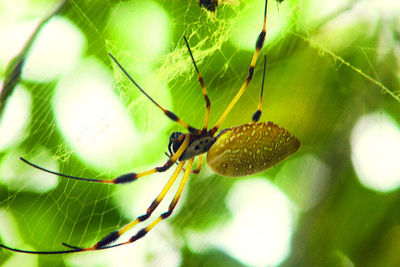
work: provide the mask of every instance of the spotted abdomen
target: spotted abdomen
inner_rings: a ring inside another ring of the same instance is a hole
[[[242,125],[225,130],[218,135],[216,140],[209,150],[207,156],[207,162],[213,171],[221,175],[233,177],[251,175],[260,172],[273,166],[298,150],[300,142],[296,137],[292,135],[285,129],[271,122],[266,123],[262,122]]]

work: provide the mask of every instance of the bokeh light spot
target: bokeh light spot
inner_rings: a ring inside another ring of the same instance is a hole
[[[291,238],[296,222],[297,216],[297,212],[295,207],[287,197],[274,185],[264,178],[252,178],[236,182],[226,198],[226,203],[232,214],[233,218],[226,224],[215,227],[207,233],[191,232],[187,235],[191,248],[196,251],[201,252],[217,247],[243,263],[250,266],[262,266],[277,265],[283,261],[290,253],[290,244]]]
[[[0,166],[0,184],[6,185],[9,190],[21,191],[38,193],[42,193],[54,189],[58,183],[58,177],[54,175],[45,172],[39,171],[23,162],[18,158],[21,156],[25,156],[23,152],[19,150],[15,150],[8,154],[7,156]],[[45,166],[53,171],[57,171],[58,167],[55,161],[49,153],[42,148],[38,147],[35,149],[34,156],[30,153],[28,160],[33,162],[41,166]]]
[[[399,162],[400,156],[400,131],[399,126],[395,120],[391,118],[388,114],[378,112],[363,116],[357,122],[352,131],[351,138],[351,144],[352,152],[351,156],[354,167],[360,181],[365,187],[373,190],[387,192],[395,190],[400,187],[400,166]]]
[[[19,85],[15,87],[13,94],[9,98],[7,102],[4,110],[2,116],[0,116],[0,151],[7,149],[19,143],[23,138],[25,134],[25,131],[29,123],[30,119],[31,103],[32,101],[30,93],[22,86]],[[1,88],[3,85],[2,81],[0,84]]]
[[[113,91],[112,86],[112,78],[109,71],[97,60],[93,59],[86,59],[72,72],[64,77],[56,89],[56,93],[54,97],[53,107],[58,125],[66,138],[67,142],[78,155],[93,166],[101,170],[116,170],[120,168],[130,169],[132,158],[141,144],[138,134],[122,104]]]
[[[25,21],[17,22],[8,26],[4,21],[4,25],[0,15],[0,41],[0,69],[5,69],[7,65],[13,57],[17,56],[22,50],[24,46],[35,29],[40,22],[37,20]]]
[[[148,0],[146,1],[138,1],[122,2],[115,7],[111,12],[109,19],[109,30],[113,40],[117,39],[122,48],[128,50],[127,52],[133,60],[134,62],[145,63],[157,58],[159,54],[167,48],[169,43],[171,29],[169,16],[159,4],[153,1]]]
[[[24,79],[41,82],[49,81],[58,77],[72,69],[77,63],[79,58],[82,54],[86,43],[86,39],[80,30],[68,20],[59,16],[55,16],[42,29],[37,39],[33,44],[32,49],[27,58],[25,67],[24,67],[22,76]],[[25,37],[28,39],[29,35]]]
[[[33,249],[25,244],[23,244],[20,233],[19,233],[16,222],[13,216],[8,210],[4,209],[0,209],[0,240],[5,244],[12,247],[18,247],[23,246],[27,249]],[[12,253],[7,259],[6,261],[2,262],[2,267],[28,266],[33,267],[38,266],[38,255],[33,255],[18,253]]]
[[[310,154],[306,154],[299,157],[291,158],[284,162],[282,167],[275,179],[275,183],[296,205],[301,211],[306,211],[316,206],[326,193],[330,182],[330,168],[316,156]]]
[[[263,0],[252,0],[247,2],[243,10],[235,20],[232,26],[233,32],[230,38],[231,43],[241,49],[244,49],[250,51],[254,51],[255,47],[255,41],[261,30],[262,29],[264,13],[259,11],[264,9],[265,1]],[[266,44],[275,42],[287,33],[288,29],[288,20],[283,18],[290,17],[291,12],[291,7],[284,2],[279,8],[279,14],[276,1],[268,1],[267,30]]]

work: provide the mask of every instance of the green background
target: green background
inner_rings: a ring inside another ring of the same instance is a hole
[[[267,40],[256,66],[254,78],[246,92],[224,122],[222,129],[248,123],[257,106],[262,74],[262,56],[267,54],[267,70],[261,121],[272,121],[286,128],[301,140],[301,148],[290,159],[263,173],[261,177],[275,185],[294,203],[296,218],[292,230],[289,255],[280,262],[282,266],[398,266],[400,262],[399,193],[395,187],[385,191],[369,188],[360,181],[352,162],[351,134],[358,119],[372,113],[391,117],[399,125],[399,50],[400,14],[390,1],[338,1],[337,6],[328,1],[284,1],[280,7],[270,0],[269,15],[267,22]],[[61,77],[41,82],[24,79],[20,82],[32,96],[31,119],[20,142],[0,151],[0,165],[9,166],[10,158],[14,159],[13,167],[17,175],[28,168],[16,159],[20,156],[30,159],[46,154],[55,165],[44,165],[49,168],[57,166],[61,172],[80,176],[109,179],[127,171],[138,171],[161,164],[166,158],[163,153],[167,148],[169,133],[184,130],[166,118],[153,104],[142,96],[114,66],[107,54],[113,53],[145,89],[161,104],[172,110],[188,123],[196,127],[202,127],[205,106],[199,85],[181,36],[188,36],[211,100],[210,126],[216,121],[244,81],[257,35],[262,25],[263,1],[231,1],[219,6],[216,17],[199,8],[196,1],[175,1],[159,0],[146,5],[141,1],[69,1],[58,14],[71,22],[83,35],[86,41],[81,58],[94,58],[103,64],[112,75],[114,91],[146,145],[135,150],[131,158],[113,168],[99,164],[77,153],[60,128],[54,112],[54,95]],[[141,191],[130,185],[127,189],[59,179],[58,185],[47,192],[32,192],[3,182],[0,186],[0,208],[11,215],[22,239],[15,246],[40,250],[62,250],[61,241],[81,246],[90,246],[97,239],[129,222],[114,198],[123,197],[129,207],[129,196]],[[212,174],[208,168],[191,177],[181,209],[169,221],[173,236],[169,238],[171,247],[177,246],[181,257],[181,266],[247,266],[244,262],[217,247],[203,250],[197,249],[187,237],[191,231],[206,233],[233,218],[225,200],[234,184],[253,177],[234,179]],[[302,181],[298,177],[309,177],[312,172],[305,171],[304,160],[310,157],[324,165],[329,177],[324,185],[312,189],[317,198],[307,209],[298,197],[318,182],[313,180]],[[42,19],[59,4],[51,1],[26,1],[27,11],[22,12],[20,19]],[[40,256],[37,261],[26,258],[20,261],[33,266],[75,266],[61,256]],[[0,263],[12,265],[8,260],[14,254],[0,250]],[[11,5],[1,4],[0,14],[6,14]],[[147,246],[143,252],[150,263],[156,252],[146,253]],[[2,238],[10,233],[5,228],[0,231]],[[162,24],[167,30],[154,30]],[[106,261],[97,266],[110,266]],[[3,61],[1,74],[6,69]],[[129,27],[139,22],[136,28]]]

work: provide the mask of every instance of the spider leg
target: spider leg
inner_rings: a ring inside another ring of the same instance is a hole
[[[104,247],[104,249],[129,244],[134,242],[143,237],[153,228],[160,222],[165,219],[169,217],[172,213],[181,195],[185,185],[188,177],[191,172],[191,169],[193,164],[194,158],[193,158],[189,160],[188,159],[188,164],[186,168],[185,172],[178,189],[172,201],[169,206],[168,211],[163,213],[155,220],[149,225],[146,227],[140,230],[133,236],[127,241],[119,244],[113,245],[108,247]]]
[[[92,178],[81,177],[68,175],[46,169],[35,164],[30,162],[24,158],[20,157],[21,160],[35,168],[39,169],[48,173],[71,179],[85,181],[102,183],[115,184],[120,184],[129,183],[134,181],[142,177],[158,172],[163,172],[169,169],[179,158],[183,153],[187,147],[190,141],[190,135],[185,135],[185,138],[182,144],[174,155],[167,160],[163,166],[157,167],[143,172],[137,173],[127,173],[120,176],[112,180],[90,179]]]
[[[202,162],[203,154],[200,154],[198,159],[198,163],[196,169],[192,170],[192,172],[190,173],[194,174],[198,174],[200,171],[202,166]],[[165,155],[170,158],[170,155],[169,154],[165,152]],[[182,168],[183,173],[185,170],[185,168]],[[179,163],[175,162],[176,165],[179,165],[177,164]]]
[[[187,40],[185,36],[184,35],[184,39],[190,55],[194,66],[198,76],[198,79],[200,83],[204,97],[206,103],[206,107],[204,123],[202,131],[206,132],[208,125],[210,110],[210,102],[205,85],[202,77],[199,71],[196,63],[189,45]]]
[[[18,249],[14,248],[1,244],[0,243],[0,247],[10,251],[22,253],[29,254],[65,254],[70,253],[81,252],[84,250],[78,249],[80,248],[70,250],[62,251],[33,251]]]
[[[200,154],[198,158],[198,161],[196,169],[195,169],[191,172],[194,174],[198,174],[200,171],[202,166],[203,156],[205,154]]]
[[[153,212],[164,198],[167,193],[170,189],[173,183],[175,182],[185,163],[185,161],[181,161],[178,165],[176,169],[171,177],[160,193],[157,197],[147,209],[146,213],[138,217],[118,230],[110,233],[95,244],[91,247],[87,248],[81,248],[73,246],[63,243],[64,246],[75,249],[90,250],[94,250],[106,247],[111,243],[118,239],[119,237],[127,231],[132,228],[139,223],[143,222],[149,218]]]
[[[29,254],[65,254],[79,252],[98,250],[102,250],[111,248],[131,243],[142,237],[149,231],[157,224],[162,220],[170,216],[178,201],[182,192],[183,188],[190,173],[193,164],[194,158],[190,159],[186,170],[177,192],[174,197],[169,207],[168,212],[163,213],[161,216],[147,227],[141,230],[127,242],[117,244],[109,246],[106,246],[114,241],[122,234],[134,226],[138,223],[143,221],[147,219],[156,208],[162,200],[176,179],[185,163],[185,161],[180,162],[178,166],[173,175],[168,182],[156,199],[152,203],[145,214],[139,217],[119,230],[111,233],[98,242],[93,246],[89,248],[82,248],[70,245],[64,243],[62,244],[72,250],[58,251],[35,251],[25,250],[9,247],[0,243],[0,247],[11,251]]]
[[[217,122],[215,126],[211,129],[211,134],[215,134],[226,117],[240,98],[243,94],[248,86],[253,76],[254,72],[254,68],[260,51],[263,46],[266,34],[266,28],[267,10],[267,6],[268,0],[266,0],[265,3],[265,9],[263,27],[261,32],[260,33],[256,42],[255,51],[252,58],[249,69],[249,73],[245,81],[239,91],[220,117]]]
[[[191,126],[178,117],[177,115],[170,111],[164,108],[160,105],[142,89],[134,80],[111,53],[109,53],[109,55],[112,59],[118,66],[129,79],[144,95],[158,107],[162,110],[167,117],[181,125],[187,129],[191,133],[200,133],[200,130],[197,129]]]
[[[254,123],[258,122],[261,116],[262,112],[262,105],[263,91],[265,78],[266,68],[266,54],[264,57],[264,65],[263,74],[261,90],[259,102],[257,111],[253,114],[252,118],[252,122]]]

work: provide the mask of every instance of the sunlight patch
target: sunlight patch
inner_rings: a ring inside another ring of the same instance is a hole
[[[353,43],[368,38],[373,38],[377,31],[381,33],[385,31],[387,27],[393,27],[393,32],[395,32],[395,21],[399,22],[398,18],[400,14],[400,2],[396,0],[377,0],[352,2],[348,0],[336,0],[332,1],[309,1],[310,3],[306,9],[303,17],[307,20],[306,24],[314,24],[320,28],[315,38],[316,41],[331,49],[337,50],[342,49],[347,49]],[[332,18],[327,21],[326,18]],[[383,16],[384,20],[381,19]]]
[[[313,38],[315,42],[321,43],[333,50],[346,49],[353,43],[361,39],[371,37],[375,30],[376,16],[377,14],[370,10],[363,10],[351,9],[350,11],[341,13],[324,24],[320,29],[317,35]]]
[[[250,266],[258,266],[277,265],[283,261],[290,253],[290,243],[296,220],[296,212],[293,205],[281,191],[268,181],[263,178],[252,178],[240,181],[235,184],[229,193],[226,200],[233,217],[229,223],[213,228],[213,230],[206,233],[201,233],[192,231],[187,235],[191,248],[196,251],[206,251],[214,247],[224,250],[232,257]]]
[[[0,118],[0,151],[4,151],[4,150],[16,145],[23,140],[23,138],[26,133],[26,129],[29,123],[30,119],[31,103],[32,101],[30,93],[23,87],[18,84],[13,93],[7,102],[3,114]],[[1,89],[3,86],[3,80],[0,84]]]
[[[241,181],[235,184],[227,197],[227,204],[233,214],[234,218],[231,225],[225,230],[225,238],[221,238],[220,241],[223,248],[242,261],[253,266],[263,266],[271,264],[278,264],[289,255],[291,234],[293,230],[293,216],[292,205],[283,193],[267,180],[260,178]]]
[[[40,20],[25,21],[11,24],[3,23],[2,17],[0,16],[0,69],[5,70],[7,65],[13,57],[17,56],[21,51],[29,38],[34,31],[38,24],[39,24]]]
[[[49,81],[56,78],[72,69],[76,65],[79,58],[83,52],[85,46],[86,40],[81,31],[67,19],[58,16],[53,18],[44,26],[33,45],[28,57],[24,68],[22,74],[23,79],[41,82]],[[24,37],[29,39],[29,35]]]
[[[19,157],[24,155],[22,151],[16,150],[9,154],[5,159],[0,166],[0,184],[7,185],[8,190],[41,193],[54,189],[58,183],[58,177],[48,173],[40,171],[28,165],[20,160]],[[28,160],[33,162],[41,166],[45,166],[52,170],[57,171],[58,167],[55,161],[47,151],[42,148],[36,148],[34,157],[31,152]]]
[[[141,138],[143,140],[151,138],[155,140],[159,137],[159,133],[172,124],[171,120],[164,115],[160,109],[138,90],[120,69],[114,64],[114,78],[116,82],[115,90],[117,90],[120,96],[121,101],[125,104],[128,112],[134,121],[138,131],[144,134]],[[170,91],[167,82],[159,77],[148,65],[140,66],[140,72],[136,73],[137,67],[130,68],[124,64],[124,67],[147,94],[165,108],[171,110],[172,103]],[[117,60],[125,61],[130,58],[125,58],[122,56]],[[159,154],[163,154],[162,150]]]
[[[0,25],[4,25],[11,20],[15,19],[23,15],[28,12],[29,8],[26,4],[27,0],[4,0],[0,1],[0,11],[2,12],[0,18]],[[3,12],[6,11],[8,12]]]
[[[340,0],[320,1],[316,1],[310,0],[308,1],[303,1],[301,2],[303,14],[302,17],[307,24],[311,24],[320,25],[322,21],[326,20],[327,17],[331,17],[333,13],[336,14],[341,10],[345,9],[351,4],[351,0]]]
[[[73,150],[83,159],[93,166],[102,170],[115,170],[119,168],[128,168],[134,155],[141,146],[140,138],[123,106],[118,98],[113,91],[112,86],[112,78],[110,73],[97,59],[91,58],[83,61],[75,70],[64,77],[57,87],[53,103],[53,107],[58,125],[65,137],[67,142]]]
[[[366,187],[373,190],[387,192],[395,190],[400,187],[400,166],[399,162],[400,156],[400,128],[396,121],[387,114],[380,112],[376,112],[362,117],[358,120],[352,131],[351,138],[351,144],[352,152],[351,157],[356,172],[361,183]]]
[[[255,51],[255,42],[262,28],[263,24],[264,9],[265,1],[263,0],[253,0],[243,6],[244,11],[239,13],[239,17],[234,22],[232,26],[233,30],[230,39],[231,43],[240,48],[250,51]],[[267,36],[265,42],[267,44],[274,43],[283,37],[288,31],[288,18],[292,12],[291,7],[284,2],[279,7],[279,13],[276,1],[268,1],[267,27]]]
[[[23,242],[22,241],[21,236],[16,225],[17,225],[15,220],[10,212],[4,209],[0,209],[0,237],[1,243],[5,244],[12,247],[17,247],[22,246]],[[38,255],[29,255],[27,254],[10,252],[10,255],[5,262],[2,262],[2,267],[28,266],[34,267],[38,265]],[[28,249],[32,249],[30,246],[23,245],[24,248]]]
[[[120,2],[111,12],[109,19],[109,31],[112,39],[122,47],[117,47],[118,50],[123,49],[133,62],[140,63],[144,63],[149,62],[157,58],[159,54],[167,49],[170,42],[171,28],[169,16],[163,8],[158,3],[149,0],[143,1]]]
[[[369,1],[360,1],[355,5],[355,9],[357,9],[360,14],[364,13],[368,13],[368,11],[374,11],[375,13],[374,15],[369,17],[373,18],[376,23],[386,23],[390,24],[395,27],[395,20],[398,24],[400,21],[399,17],[400,15],[400,2],[397,0],[373,0]],[[385,21],[382,21],[382,18],[385,18]]]
[[[0,208],[0,235],[2,243],[6,244],[9,246],[17,246],[22,241],[21,238],[20,234],[17,227],[16,226],[16,222],[11,213],[8,211],[2,208],[1,210]]]
[[[29,6],[28,0],[1,0],[0,5],[0,70],[5,68],[12,58],[19,54],[37,27],[40,23],[42,16],[47,13],[45,11],[42,15],[44,7],[40,10],[39,14],[32,10],[32,6]],[[37,2],[35,6],[36,8],[39,4]]]
[[[292,158],[284,162],[283,166],[274,180],[276,185],[293,201],[300,210],[306,211],[316,206],[326,193],[329,185],[331,169],[327,165],[314,155],[307,154],[300,157]]]

